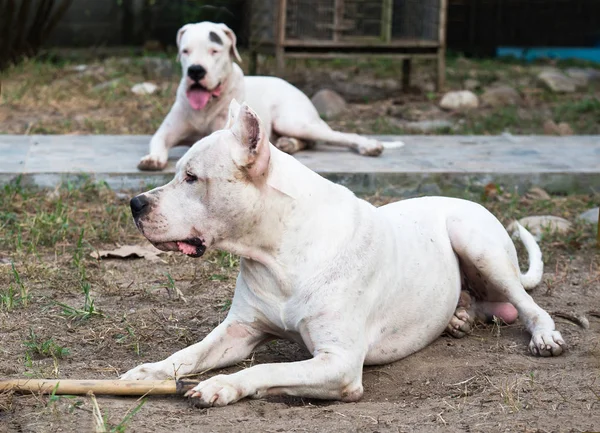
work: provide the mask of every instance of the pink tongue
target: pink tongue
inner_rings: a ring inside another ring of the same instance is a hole
[[[187,91],[187,96],[191,106],[195,110],[200,110],[204,108],[208,102],[211,96],[211,93],[207,91],[199,89],[192,89]]]
[[[188,244],[184,242],[178,241],[177,243],[179,250],[183,253],[188,255],[195,254],[196,252],[196,247],[192,245]]]

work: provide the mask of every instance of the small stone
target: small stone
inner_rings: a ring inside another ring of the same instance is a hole
[[[560,132],[557,124],[552,120],[549,119],[544,122],[543,129],[545,134],[548,135],[560,135]]]
[[[131,195],[126,193],[120,192],[116,192],[115,197],[118,202],[123,203],[127,203],[131,199]]]
[[[520,95],[514,88],[507,86],[500,86],[487,89],[481,97],[481,101],[483,105],[491,107],[500,107],[512,105],[519,105],[522,99]]]
[[[587,69],[577,68],[570,68],[565,71],[566,75],[574,81],[575,85],[579,88],[584,88],[588,86],[590,79]]]
[[[80,65],[75,65],[70,67],[69,70],[76,72],[80,72],[80,73],[85,71],[88,69],[88,65],[84,64],[78,64]]]
[[[439,131],[439,130],[452,128],[454,125],[453,123],[447,120],[441,119],[434,119],[430,120],[424,120],[404,123],[404,128],[405,128],[411,131],[423,132],[423,133]]]
[[[477,97],[473,92],[466,90],[460,91],[451,91],[445,94],[439,104],[441,108],[448,110],[461,110],[477,108],[479,105],[479,101]]]
[[[145,57],[143,60],[143,69],[145,77],[151,80],[169,79],[176,75],[175,67],[173,62],[169,59],[158,57]]]
[[[588,210],[580,214],[577,218],[578,220],[582,220],[593,224],[598,224],[599,214],[600,211],[598,206],[594,208],[588,209]]]
[[[541,239],[543,234],[549,233],[554,234],[566,234],[571,228],[572,224],[567,220],[563,218],[554,216],[531,216],[523,218],[518,221],[522,226],[528,229],[537,241]],[[506,230],[510,233],[516,230],[516,226],[513,222]]]
[[[574,133],[571,127],[568,123],[564,122],[560,122],[557,126],[558,126],[559,135],[563,136],[567,136],[575,134]]]
[[[132,92],[137,95],[147,95],[155,93],[158,88],[155,84],[147,82],[143,82],[145,83],[139,83],[134,85],[131,89]]]
[[[92,86],[92,90],[97,91],[104,90],[109,88],[113,89],[117,87],[117,85],[121,82],[121,78],[118,78],[98,84],[93,87]]]
[[[481,87],[481,83],[478,80],[471,78],[464,80],[463,85],[464,89],[471,91],[475,90]]]
[[[538,187],[533,187],[526,193],[526,197],[535,200],[550,200],[551,196],[543,189]]]
[[[555,135],[564,136],[573,135],[574,133],[570,125],[565,122],[561,122],[557,124],[552,120],[549,119],[544,122],[543,128],[546,135]]]
[[[435,92],[435,84],[432,82],[420,82],[416,84],[417,89],[424,93],[430,93]]]
[[[326,119],[334,119],[340,116],[346,109],[346,102],[343,97],[333,90],[327,89],[322,89],[315,94],[312,99],[313,104],[321,116]]]
[[[547,70],[542,72],[538,75],[538,79],[543,86],[556,93],[570,93],[575,92],[577,86],[574,80],[568,77],[560,72],[556,71]]]

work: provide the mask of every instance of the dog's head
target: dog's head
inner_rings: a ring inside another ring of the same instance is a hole
[[[167,251],[179,251],[190,256],[199,257],[211,246],[230,239],[247,238],[264,213],[261,194],[269,173],[270,145],[258,116],[244,103],[241,107],[234,99],[230,105],[228,122],[225,129],[217,131],[198,142],[178,161],[174,179],[166,185],[134,197],[130,204],[135,223],[146,238],[158,248]]]
[[[226,25],[209,22],[203,22],[194,24],[188,24],[179,29],[177,36],[178,58],[182,66],[183,78],[185,83],[186,95],[191,107],[196,110],[200,110],[204,108],[211,98],[219,96],[224,82],[232,71],[232,58],[241,61],[236,45],[236,37],[233,31]]]

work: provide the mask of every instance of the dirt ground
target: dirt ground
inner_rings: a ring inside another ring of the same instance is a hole
[[[540,86],[537,76],[542,69],[552,67],[565,71],[574,66],[600,70],[598,64],[543,62],[532,64],[514,61],[484,60],[471,60],[460,57],[448,57],[446,91],[470,88],[480,96],[490,87],[501,85],[513,87],[520,96],[520,103],[465,111],[445,111],[438,107],[444,92],[434,92],[433,63],[415,62],[411,90],[403,93],[400,84],[400,63],[385,59],[336,60],[332,61],[290,60],[284,77],[310,96],[322,88],[330,88],[340,93],[348,102],[347,110],[338,118],[327,120],[332,127],[351,132],[370,134],[498,134],[506,132],[514,134],[554,134],[553,129],[544,128],[545,122],[566,123],[574,134],[600,134],[600,82],[593,83],[572,93],[554,93]],[[0,133],[35,134],[154,134],[173,103],[180,75],[180,68],[171,55],[149,53],[146,57],[111,57],[103,59],[51,57],[26,61],[1,73],[0,118]],[[131,91],[132,85],[146,81],[158,85],[156,93],[149,95],[134,95]],[[275,74],[272,62],[265,61],[260,70],[261,74]],[[418,122],[437,121],[430,126],[418,126]],[[247,59],[240,66],[247,67]]]
[[[512,326],[482,325],[461,341],[444,336],[420,352],[396,363],[364,368],[364,398],[358,403],[343,403],[282,397],[244,401],[219,409],[195,409],[182,397],[115,398],[96,397],[105,430],[96,428],[91,397],[0,394],[0,432],[75,432],[90,431],[139,432],[315,432],[338,431],[375,432],[559,432],[600,431],[600,255],[594,243],[595,228],[577,223],[567,235],[545,236],[541,244],[547,263],[542,284],[531,292],[536,301],[552,314],[570,349],[561,357],[546,359],[532,357],[527,351],[528,335],[520,323]],[[228,254],[213,252],[198,260],[171,253],[160,256],[164,263],[138,259],[93,259],[89,253],[119,245],[146,244],[129,217],[126,194],[117,194],[98,184],[76,189],[68,185],[55,191],[33,191],[14,186],[6,187],[0,197],[0,378],[113,378],[140,363],[159,360],[207,335],[226,315],[233,293],[238,260]],[[483,202],[505,223],[516,217],[543,212],[570,218],[598,201],[594,196],[555,197],[543,200],[493,193]],[[302,347],[278,340],[257,350],[250,359],[223,372],[232,372],[259,363],[302,360],[310,356]],[[369,197],[377,205],[396,199],[385,197]],[[584,315],[589,329],[577,323]],[[207,372],[204,377],[224,371]]]

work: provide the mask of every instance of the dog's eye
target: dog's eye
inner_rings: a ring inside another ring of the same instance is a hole
[[[211,55],[215,55],[220,52],[219,51],[219,50],[211,49],[210,52]]]
[[[197,181],[198,180],[197,176],[194,175],[188,172],[187,172],[185,177],[184,179],[186,183],[193,183]]]
[[[186,55],[189,54],[189,50],[187,49],[183,49],[182,52],[182,54]]]

